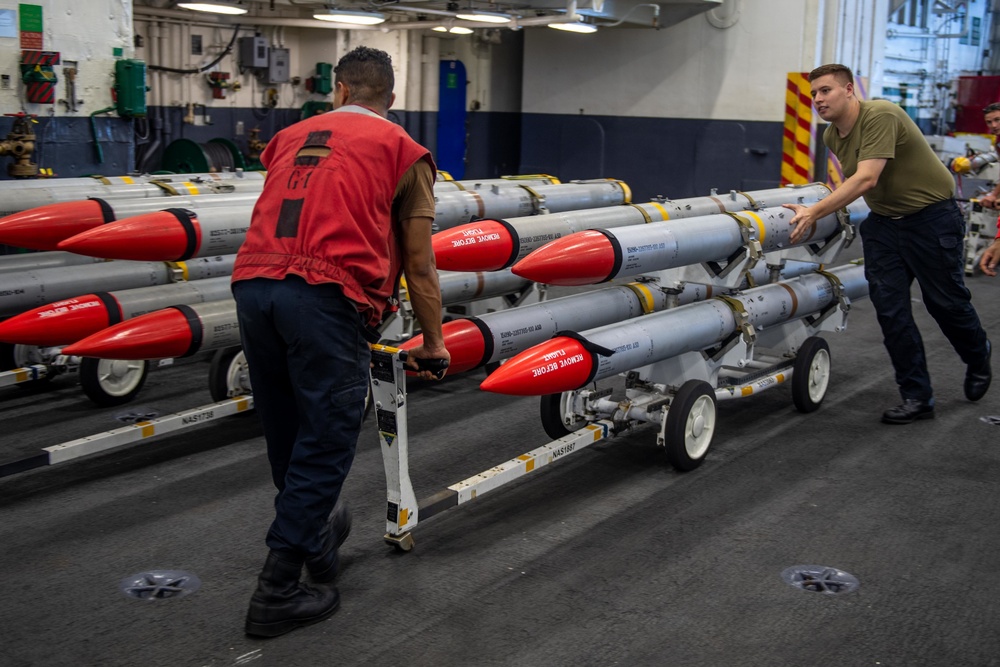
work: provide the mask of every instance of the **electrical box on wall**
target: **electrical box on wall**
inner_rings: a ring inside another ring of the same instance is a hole
[[[146,88],[145,77],[146,67],[144,61],[131,59],[115,60],[115,92],[117,113],[124,118],[145,116],[147,112],[146,107]]]
[[[327,95],[331,93],[333,88],[333,65],[329,63],[320,62],[316,64],[316,74],[306,80],[306,87],[309,92],[323,95]]]
[[[273,84],[278,83],[284,83],[288,82],[290,78],[289,67],[289,50],[285,48],[271,48],[269,54],[268,82]]]
[[[269,62],[268,53],[269,49],[266,38],[255,36],[253,37],[243,37],[238,39],[239,47],[239,61],[241,67],[257,69],[262,68],[268,68]]]

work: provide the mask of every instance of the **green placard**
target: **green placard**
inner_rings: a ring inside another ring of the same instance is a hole
[[[123,49],[120,47],[114,47],[113,50],[113,57],[119,58],[123,56]]]
[[[43,32],[43,23],[42,6],[38,5],[23,4],[19,4],[19,26],[21,31],[26,32]]]
[[[458,87],[457,78],[457,74],[450,72],[446,74],[446,89],[455,89]]]

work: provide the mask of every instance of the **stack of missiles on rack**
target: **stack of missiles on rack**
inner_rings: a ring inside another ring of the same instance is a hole
[[[266,175],[260,172],[72,179],[0,183],[0,210],[9,214],[0,219],[0,244],[39,252],[0,255],[0,319],[0,344],[43,347],[62,360],[79,356],[113,359],[162,359],[189,356],[198,352],[240,345],[239,331],[228,282],[236,252],[244,238]],[[609,178],[561,183],[555,177],[540,175],[468,181],[439,180],[435,185],[436,228],[445,229],[486,217],[504,219],[572,210],[627,205],[632,198],[626,183]],[[535,284],[506,270],[495,272],[441,272],[442,297],[446,305],[497,301],[501,306],[523,302]],[[412,335],[412,326],[388,330],[400,336],[396,342]]]
[[[830,193],[818,184],[633,204],[628,186],[612,178],[562,183],[549,176],[519,176],[478,181],[439,181],[435,186],[437,213],[433,240],[445,305],[517,294],[537,284],[575,286],[611,283],[608,287],[528,304],[511,298],[507,307],[445,323],[452,374],[513,359],[487,378],[483,389],[510,394],[540,394],[571,390],[593,380],[685,350],[707,348],[725,333],[697,323],[713,319],[714,296],[725,294],[765,302],[769,291],[793,292],[853,238],[853,228],[868,211],[861,205],[823,218],[808,238],[792,245],[789,203],[812,204]],[[4,281],[0,298],[0,343],[62,347],[62,354],[114,359],[157,359],[189,356],[199,351],[239,345],[239,331],[228,282],[235,254],[245,235],[264,175],[243,173],[101,179],[66,179],[65,183],[0,184],[0,210],[8,211],[25,202],[34,207],[0,218],[0,243],[43,252],[0,257]],[[854,297],[868,293],[859,266],[831,271]],[[803,296],[801,312],[767,312],[764,319],[805,317],[821,305]],[[581,338],[605,348],[629,348],[613,359],[587,351]],[[540,379],[538,359],[563,359]],[[420,337],[405,330],[403,348],[420,344]],[[704,301],[700,310],[679,307]]]

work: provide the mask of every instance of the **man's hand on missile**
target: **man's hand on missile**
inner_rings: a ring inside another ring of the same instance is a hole
[[[978,199],[978,203],[984,208],[991,209],[997,209],[997,200],[995,194],[991,192],[984,195]]]
[[[795,226],[790,235],[790,240],[794,245],[809,237],[815,229],[816,220],[812,212],[811,208],[804,205],[787,203],[782,205],[796,213],[788,224]]]
[[[997,274],[996,268],[998,263],[1000,263],[1000,239],[996,239],[984,252],[979,265],[984,274],[994,278]]]

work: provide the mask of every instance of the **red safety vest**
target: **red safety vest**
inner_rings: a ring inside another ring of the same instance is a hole
[[[234,263],[233,282],[255,278],[283,279],[289,274],[299,275],[311,284],[338,283],[346,297],[354,301],[371,326],[377,325],[394,293],[401,270],[400,225],[392,216],[392,201],[399,180],[417,160],[425,159],[434,167],[429,151],[412,140],[400,126],[360,109],[356,112],[344,109],[303,120],[275,134],[260,157],[268,172],[265,186],[253,210],[251,225]]]

